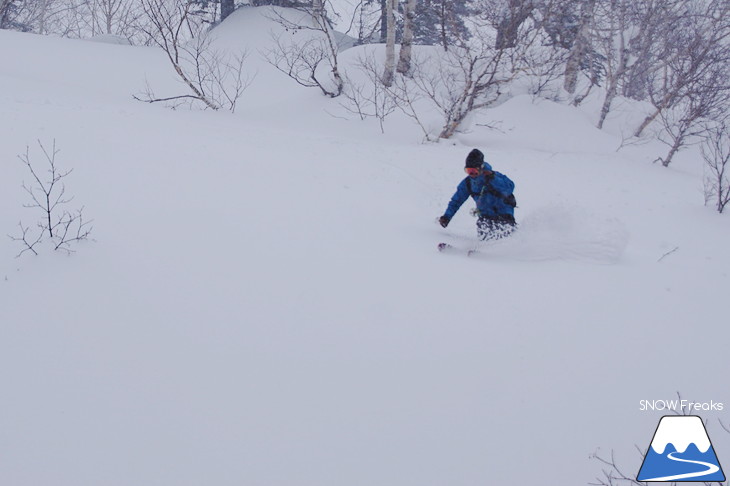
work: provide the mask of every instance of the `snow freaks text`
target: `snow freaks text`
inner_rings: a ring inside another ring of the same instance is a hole
[[[680,412],[684,411],[688,412],[707,411],[722,411],[724,407],[723,403],[711,401],[707,402],[695,402],[683,399],[676,399],[672,400],[640,400],[639,411],[676,411]]]

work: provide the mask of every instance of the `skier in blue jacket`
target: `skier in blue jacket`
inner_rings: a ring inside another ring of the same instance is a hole
[[[517,204],[513,194],[514,186],[513,181],[503,174],[493,170],[490,164],[484,161],[484,155],[479,149],[473,149],[466,158],[465,169],[467,176],[458,186],[443,216],[438,219],[439,224],[445,228],[464,202],[471,196],[476,203],[477,225],[477,231],[481,240],[496,240],[509,235],[517,228],[513,210]]]

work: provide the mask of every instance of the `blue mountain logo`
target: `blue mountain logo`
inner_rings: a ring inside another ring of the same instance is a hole
[[[720,465],[701,418],[697,416],[663,416],[660,421],[637,477],[637,481],[644,482],[665,482],[669,481],[684,482],[689,481],[716,482],[723,482],[726,478]]]

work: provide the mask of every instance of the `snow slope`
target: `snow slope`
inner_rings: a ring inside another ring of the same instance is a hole
[[[59,163],[73,169],[66,186],[94,223],[93,239],[71,256],[50,252],[14,259],[20,248],[11,239],[0,239],[0,485],[366,485],[585,484],[601,472],[587,456],[598,448],[613,449],[628,471],[638,470],[641,460],[633,444],[647,445],[660,415],[638,411],[638,400],[668,398],[680,390],[688,399],[730,400],[721,378],[728,334],[722,318],[728,280],[728,220],[702,206],[701,164],[689,151],[667,170],[651,163],[652,145],[615,151],[621,137],[592,128],[592,113],[520,96],[481,116],[502,122],[504,133],[477,126],[448,143],[422,144],[418,128],[397,119],[382,136],[375,123],[344,120],[338,103],[294,84],[260,59],[261,33],[276,27],[257,9],[246,7],[220,26],[226,41],[249,46],[257,76],[236,114],[173,110],[132,100],[148,80],[160,91],[180,89],[162,54],[155,49],[60,39],[0,31],[0,229],[16,234],[18,221],[34,221],[21,186],[29,178],[16,156],[26,150],[40,161],[36,140],[59,145]],[[465,206],[446,231],[435,224],[462,175],[463,159],[472,147],[480,147],[494,167],[516,180],[521,228],[512,240],[482,249],[486,257],[475,260],[438,254],[440,240],[475,247],[474,223]],[[730,448],[725,432],[708,425],[720,461]]]

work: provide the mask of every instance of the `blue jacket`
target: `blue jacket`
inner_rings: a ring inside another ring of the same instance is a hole
[[[480,175],[476,177],[467,177],[459,184],[455,193],[451,199],[444,215],[451,219],[463,204],[470,196],[475,200],[480,217],[495,219],[501,219],[505,217],[514,217],[514,207],[505,202],[505,198],[512,194],[515,186],[513,182],[505,175],[492,170],[490,165],[486,162],[482,165],[482,170],[492,171],[493,175],[488,183],[486,175]]]

